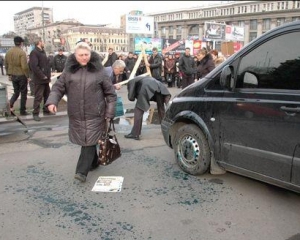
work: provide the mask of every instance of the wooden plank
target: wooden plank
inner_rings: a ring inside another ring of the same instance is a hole
[[[131,73],[129,77],[130,78],[126,80],[118,83],[118,85],[120,85],[121,86],[126,84],[135,77],[136,72],[138,67],[139,67],[140,64],[142,59],[144,59],[145,64],[148,63],[147,55],[145,53],[145,48],[143,44],[142,49],[142,50],[139,56]],[[147,72],[141,75],[138,75],[142,77],[145,76],[151,76],[151,72],[149,67],[147,67]]]
[[[106,62],[107,62],[109,54],[107,53],[105,56],[105,57],[102,62],[103,67]]]
[[[135,78],[134,77],[139,66],[143,57],[143,54],[141,53],[138,58],[132,71],[129,77],[129,79]]]
[[[150,67],[146,65],[150,63],[148,61],[147,54],[145,52],[144,47],[142,50],[143,56],[147,71],[148,74],[149,72],[149,76],[152,76],[151,73]]]
[[[140,64],[142,59],[144,60],[145,64],[148,63],[147,55],[145,53],[145,47],[143,44],[141,52],[139,56],[131,73],[128,80],[120,82],[122,83],[121,85],[127,84],[129,79],[130,80],[133,79]],[[144,76],[148,75],[151,76],[151,72],[149,67],[146,67],[147,71],[147,74]]]
[[[132,78],[130,78],[124,81],[117,83],[117,84],[122,86],[123,85],[127,84],[128,82],[134,78],[133,76]],[[137,76],[138,77],[150,76],[149,75],[148,71],[147,73],[145,73],[141,75]]]

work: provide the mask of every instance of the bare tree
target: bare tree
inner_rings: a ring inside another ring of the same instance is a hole
[[[24,40],[25,42],[24,41],[25,46],[35,45],[34,44],[34,38],[35,40],[38,36],[37,34],[33,33],[26,33],[25,36]]]
[[[13,38],[18,35],[14,32],[13,31],[9,31],[8,33],[2,35],[3,38]]]

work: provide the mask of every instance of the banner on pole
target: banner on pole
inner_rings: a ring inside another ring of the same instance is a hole
[[[134,15],[126,15],[126,33],[131,33],[150,34],[154,34],[154,17]]]

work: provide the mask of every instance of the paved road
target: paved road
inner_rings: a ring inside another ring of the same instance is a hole
[[[167,147],[161,134],[160,125],[147,123],[143,125],[141,141],[125,139],[123,135],[130,131],[130,113],[116,125],[116,131],[122,150],[122,157],[112,164],[89,173],[86,184],[75,182],[73,177],[80,148],[70,143],[68,137],[68,117],[63,112],[53,117],[43,117],[41,122],[36,122],[29,118],[23,118],[28,128],[15,121],[0,123],[0,240],[16,239],[29,240],[83,240],[153,239],[164,240],[231,240],[235,239],[248,240],[300,240],[300,195],[289,191],[233,174],[193,176],[184,173],[175,162],[172,150]],[[96,193],[91,190],[99,176],[124,176],[124,182],[120,193]],[[126,87],[117,93],[123,97],[126,110],[133,108],[134,103],[126,100]]]

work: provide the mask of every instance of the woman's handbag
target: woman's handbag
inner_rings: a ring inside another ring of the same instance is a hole
[[[117,97],[116,108],[115,113],[115,117],[119,117],[124,115],[124,111],[123,102],[121,97]]]
[[[99,148],[98,163],[101,165],[107,165],[111,163],[117,159],[121,156],[121,150],[118,141],[116,137],[115,128],[113,121],[114,120],[111,120],[106,132],[98,142],[99,144]]]

